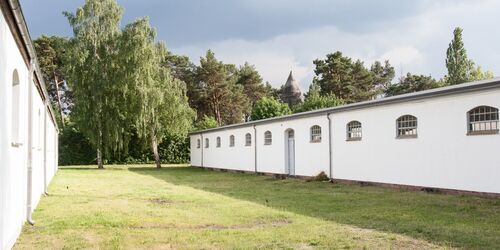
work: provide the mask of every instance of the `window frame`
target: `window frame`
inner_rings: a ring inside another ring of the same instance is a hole
[[[415,115],[405,114],[407,115],[403,115],[396,119],[396,139],[413,139],[418,138],[418,119]],[[415,122],[415,126],[406,126],[402,127],[401,124],[404,123],[412,123],[410,122]],[[414,130],[415,132],[416,133],[408,134],[403,134],[399,132],[404,130],[408,132]],[[413,120],[402,120],[405,118],[410,118]]]
[[[317,125],[314,125],[310,127],[310,143],[321,143],[322,139],[322,130],[321,126]],[[318,132],[319,130],[319,134]]]
[[[272,145],[272,132],[268,130],[268,132],[267,130],[264,134],[264,145],[269,146],[267,145]]]
[[[12,75],[11,106],[11,143],[12,147],[19,147],[23,145],[21,142],[21,129],[20,131],[21,119],[21,83],[19,73],[17,69],[13,69]]]
[[[217,136],[219,137],[216,137],[216,148],[220,148],[221,146],[221,137]]]
[[[235,145],[235,137],[234,135],[230,135],[229,140],[229,147],[234,147]]]
[[[201,148],[201,139],[198,138],[197,141],[197,147],[198,149]]]
[[[205,146],[204,144],[205,148],[209,148],[209,138],[205,138]]]
[[[247,147],[252,145],[252,135],[250,133],[246,133],[245,136],[245,146],[247,146]]]
[[[346,141],[361,141],[363,137],[362,127],[362,123],[357,120],[355,120],[348,122],[346,125]],[[356,131],[352,129],[359,129],[359,131]],[[355,135],[359,134],[359,136],[355,136]],[[357,127],[353,126],[356,125]]]
[[[498,108],[491,106],[485,105],[481,105],[471,109],[466,113],[467,119],[467,135],[488,135],[499,134],[499,124],[500,126]],[[489,123],[490,127],[494,124],[497,129],[493,129],[473,130],[472,127],[473,123],[480,125],[478,126],[484,125]],[[486,120],[485,117],[482,121],[481,118],[482,116],[486,117],[486,115],[493,116],[497,118],[495,119]],[[471,121],[472,116],[479,116],[479,121]],[[489,109],[488,111],[484,110],[482,113],[480,109]],[[480,111],[477,113],[471,113],[478,110]]]

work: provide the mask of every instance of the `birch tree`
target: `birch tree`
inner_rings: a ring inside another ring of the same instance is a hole
[[[167,133],[185,136],[191,127],[195,113],[189,106],[186,91],[186,84],[182,81],[173,77],[168,67],[164,66],[163,62],[168,53],[163,43],[155,43],[156,34],[146,17],[126,26],[120,41],[121,54],[120,65],[122,65],[122,73],[123,81],[127,83],[129,92],[129,107],[131,111],[129,119],[133,122],[140,137],[149,141],[154,155],[157,168],[162,167],[158,147]]]
[[[72,114],[72,118],[78,125],[80,129],[96,149],[97,153],[97,163],[99,168],[103,168],[103,153],[114,152],[125,148],[130,138],[127,109],[128,105],[126,97],[127,85],[120,82],[119,69],[116,61],[119,53],[118,40],[120,33],[120,21],[123,10],[114,0],[86,0],[84,5],[77,9],[75,13],[65,12],[73,31],[73,36],[70,40],[70,48],[67,52],[66,72],[69,83],[74,95],[74,108]]]

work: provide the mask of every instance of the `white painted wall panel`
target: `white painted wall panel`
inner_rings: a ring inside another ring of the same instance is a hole
[[[467,136],[467,120],[466,113],[475,106],[486,105],[500,107],[500,90],[495,91],[480,92],[430,99],[422,101],[383,106],[331,115],[333,122],[333,176],[340,179],[357,180],[463,190],[500,193],[500,157],[494,157],[499,155],[500,149],[500,135]],[[418,139],[396,139],[396,118],[406,114],[410,114],[418,117]],[[354,119],[363,123],[363,141],[346,142],[346,124]]]
[[[27,207],[27,187],[28,143],[28,86],[33,86],[33,125],[31,129],[33,136],[33,205],[37,204],[44,189],[43,146],[40,140],[44,125],[43,120],[39,119],[38,114],[40,108],[42,119],[45,111],[41,97],[34,86],[29,80],[29,71],[20,52],[2,13],[0,12],[0,115],[0,157],[2,163],[0,167],[0,249],[10,249],[14,244],[26,219]],[[18,147],[13,147],[12,124],[13,107],[12,88],[13,74],[14,70],[18,70],[20,85],[19,132],[19,138],[18,142],[23,144]],[[57,137],[53,136],[50,140],[54,146],[52,154],[57,156]],[[54,135],[57,129],[51,123],[50,129]],[[53,157],[53,164],[57,165],[57,159]],[[53,169],[58,169],[55,165]],[[54,172],[49,175],[53,176]]]

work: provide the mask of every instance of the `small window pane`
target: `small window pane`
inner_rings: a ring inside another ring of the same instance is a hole
[[[205,148],[209,148],[209,139],[207,138],[205,138]]]
[[[498,125],[499,121],[498,117],[498,109],[493,107],[487,106],[481,106],[473,109],[468,112],[468,124],[469,122],[468,131],[469,134],[485,134],[498,133]]]
[[[310,130],[311,136],[310,140],[312,141],[310,142],[321,142],[322,137],[321,132],[321,127],[317,125],[313,126],[312,126]]]
[[[249,133],[248,132],[245,136],[245,146],[251,146],[252,140],[251,134]]]
[[[266,131],[264,135],[264,145],[271,145],[272,143],[272,133],[270,131]]]
[[[197,139],[197,148],[200,148],[201,146],[201,140],[199,139]]]
[[[234,135],[231,135],[230,138],[230,147],[234,147],[235,143],[235,139]]]
[[[352,121],[347,124],[347,140],[361,140],[362,136],[362,125],[360,122],[356,121]]]
[[[221,147],[221,139],[222,138],[218,137],[216,139],[216,147],[219,148]]]
[[[411,115],[407,115],[400,117],[397,121],[397,137],[400,138],[412,138],[417,137],[417,132],[418,122],[416,117]]]

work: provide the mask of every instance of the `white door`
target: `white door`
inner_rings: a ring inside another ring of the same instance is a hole
[[[295,175],[295,149],[294,136],[294,132],[292,129],[288,134],[288,171],[289,175]]]

